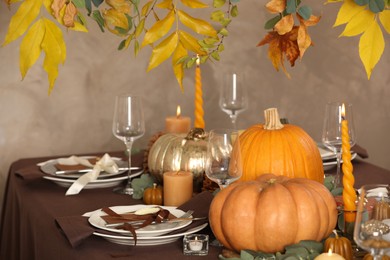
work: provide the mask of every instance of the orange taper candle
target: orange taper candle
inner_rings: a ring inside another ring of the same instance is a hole
[[[205,124],[203,116],[204,116],[203,104],[202,91],[202,81],[201,77],[200,62],[199,57],[198,55],[196,62],[196,66],[195,85],[195,116],[194,127],[197,128],[205,128]]]
[[[354,184],[355,180],[353,174],[353,166],[351,162],[350,141],[348,130],[348,122],[345,118],[345,106],[346,105],[342,104],[342,109],[341,113],[342,115],[341,128],[342,150],[342,157],[343,163],[342,167],[343,175],[343,192],[342,197],[343,195],[344,209],[345,212],[344,217],[347,222],[354,222],[355,218],[356,204],[357,196],[354,188]]]

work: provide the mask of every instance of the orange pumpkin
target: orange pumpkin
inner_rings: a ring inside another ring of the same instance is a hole
[[[153,204],[154,205],[163,205],[163,190],[161,186],[157,186],[157,185],[155,182],[152,187],[145,189],[143,196],[143,200],[145,204],[149,205]]]
[[[237,182],[220,191],[214,198],[210,207],[209,216],[210,225],[215,236],[225,247],[238,252],[243,249],[247,249],[271,253],[282,251],[286,246],[295,244],[302,240],[314,240],[319,241],[330,235],[337,222],[337,212],[335,200],[325,186],[315,181],[303,178],[291,178],[269,174],[265,174],[253,181]]]
[[[353,259],[353,255],[351,242],[348,238],[344,237],[340,237],[334,229],[333,233],[335,234],[335,237],[329,237],[329,238],[325,240],[324,247],[324,252],[328,252],[331,248],[332,252],[336,253],[342,256],[347,260],[351,260]]]
[[[320,153],[316,144],[310,136],[300,127],[290,124],[281,125],[278,113],[276,108],[265,109],[265,124],[254,125],[243,132],[240,136],[241,152],[243,164],[243,174],[240,180],[253,180],[261,174],[270,173],[291,177],[308,178],[323,183],[324,179],[324,173],[322,161]]]

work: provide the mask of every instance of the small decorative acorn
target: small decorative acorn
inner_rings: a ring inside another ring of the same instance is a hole
[[[363,260],[372,260],[374,259],[372,255],[368,253],[363,257]],[[382,260],[390,260],[390,256],[384,255],[382,256]]]
[[[145,204],[150,205],[163,205],[163,190],[161,186],[157,186],[157,185],[155,182],[152,187],[145,189],[143,196],[143,200]]]
[[[325,240],[324,247],[324,252],[328,252],[331,248],[332,252],[336,253],[342,256],[347,260],[351,260],[353,259],[353,255],[351,241],[345,237],[342,237],[338,235],[336,230],[332,230],[335,235],[335,237],[330,237]]]

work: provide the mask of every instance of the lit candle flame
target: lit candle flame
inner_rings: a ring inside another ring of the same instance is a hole
[[[331,256],[332,254],[332,249],[330,248],[328,252],[328,255]]]
[[[181,109],[179,105],[177,107],[177,113],[176,114],[177,118],[179,118],[181,114]]]
[[[198,54],[197,53],[196,65],[199,66],[200,64],[200,59]]]
[[[341,114],[343,121],[345,118],[345,105],[343,102],[341,109]]]

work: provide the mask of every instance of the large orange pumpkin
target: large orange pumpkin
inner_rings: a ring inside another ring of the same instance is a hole
[[[314,240],[319,241],[329,236],[336,225],[337,215],[336,203],[332,195],[325,186],[315,181],[303,178],[291,178],[269,174],[265,174],[253,181],[237,182],[220,191],[214,198],[210,207],[209,217],[210,225],[215,236],[225,247],[238,252],[243,249],[247,249],[271,253],[282,251],[286,246],[297,243],[302,240]]]
[[[323,183],[324,179],[324,173],[322,161],[320,153],[316,144],[310,136],[300,127],[290,124],[281,125],[278,113],[276,108],[272,108],[265,110],[265,124],[254,125],[243,132],[240,136],[241,152],[243,164],[243,174],[240,180],[253,180],[261,174],[270,173],[291,177],[298,177],[311,179]]]

